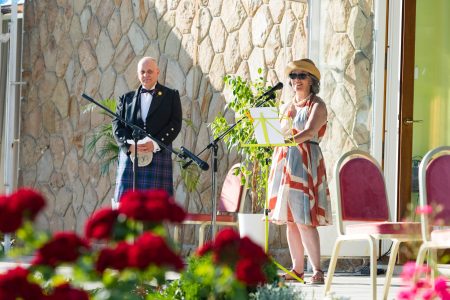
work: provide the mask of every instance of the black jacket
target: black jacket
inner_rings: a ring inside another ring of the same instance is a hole
[[[135,91],[131,91],[121,96],[117,102],[116,113],[127,121],[143,128],[153,137],[166,145],[170,145],[180,132],[182,123],[182,114],[181,103],[178,91],[166,87],[157,83],[149,111],[145,123],[142,120],[140,110],[140,94],[141,86]],[[133,131],[131,128],[116,118],[112,120],[113,133],[116,141],[122,151],[127,152],[129,147],[125,140],[133,139],[132,135]]]

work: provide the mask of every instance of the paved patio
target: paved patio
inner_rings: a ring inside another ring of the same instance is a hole
[[[343,299],[350,299],[354,300],[365,299],[371,299],[371,294],[370,276],[366,276],[350,273],[336,273],[333,279],[332,291],[336,297],[346,297]],[[304,293],[305,299],[312,300],[319,300],[324,299],[324,285],[313,285],[294,282],[287,284],[292,285],[300,291]],[[400,267],[396,267],[394,271],[394,276],[391,282],[388,299],[396,299],[396,296],[405,286],[399,277]],[[19,264],[15,261],[0,261],[0,274],[9,269],[14,267]],[[383,286],[385,278],[385,275],[378,275],[377,282],[377,298],[380,299],[383,292]],[[167,272],[167,280],[173,280],[179,278],[179,274],[174,272]],[[306,273],[305,277],[306,282],[311,277],[312,273]],[[24,259],[23,262],[24,266],[28,265],[29,259]]]
[[[339,273],[334,275],[332,286],[332,291],[335,296],[344,297],[351,299],[371,299],[371,291],[370,276],[355,275],[347,273]],[[307,284],[295,283],[290,283],[300,290],[306,295],[305,299],[312,300],[312,299],[316,300],[323,299],[325,295],[324,296],[325,285],[319,285],[321,286]],[[395,299],[400,290],[405,287],[398,275],[395,275],[391,282],[388,299]],[[385,278],[385,275],[378,275],[377,282],[377,298],[381,299],[383,292],[383,286]],[[307,273],[305,277],[306,282],[311,275]]]

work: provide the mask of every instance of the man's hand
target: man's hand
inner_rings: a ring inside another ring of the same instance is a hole
[[[138,144],[137,147],[138,153],[144,153],[153,152],[154,150],[154,145],[152,141],[148,141],[147,143],[143,144]],[[129,150],[132,156],[133,154],[134,156],[135,146],[135,145],[130,145]]]
[[[143,144],[138,144],[138,153],[144,153],[153,152],[154,150],[154,145],[152,141],[148,141],[147,143]]]

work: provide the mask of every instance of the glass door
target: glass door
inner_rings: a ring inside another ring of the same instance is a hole
[[[415,57],[414,62],[414,87],[413,118],[409,121],[413,125],[412,148],[412,173],[411,196],[412,210],[417,205],[418,197],[418,187],[417,174],[419,161],[429,150],[442,145],[450,145],[450,19],[447,15],[450,11],[450,0],[417,0],[416,5]]]

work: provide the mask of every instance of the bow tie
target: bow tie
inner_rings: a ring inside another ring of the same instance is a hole
[[[141,90],[141,94],[144,93],[151,93],[149,94],[154,95],[155,89],[147,90],[149,89],[142,88]]]

